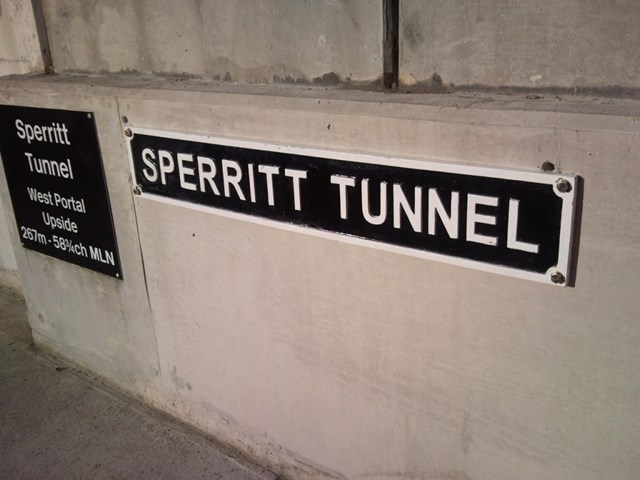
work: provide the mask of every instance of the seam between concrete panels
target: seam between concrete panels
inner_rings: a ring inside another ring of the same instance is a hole
[[[33,15],[42,57],[44,70],[47,73],[53,73],[53,63],[49,41],[41,0],[32,0]]]
[[[383,79],[382,84],[384,89],[397,89],[399,84],[399,0],[382,0],[383,4],[383,37],[382,41],[383,61]]]

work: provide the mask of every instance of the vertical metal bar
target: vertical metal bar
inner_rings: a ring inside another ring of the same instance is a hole
[[[51,53],[42,6],[41,0],[32,0],[32,6],[34,19],[42,56],[45,73],[53,73],[53,65]]]
[[[399,0],[383,0],[383,87],[387,89],[398,88],[399,71]]]

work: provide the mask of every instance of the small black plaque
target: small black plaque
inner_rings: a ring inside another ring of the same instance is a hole
[[[575,176],[473,166],[325,151],[131,127],[129,143],[133,174],[143,198],[208,207],[213,212],[345,241],[563,286],[567,283],[576,183]]]
[[[122,278],[120,263],[93,113],[75,111],[0,105],[0,150],[21,242],[24,247],[113,277]]]

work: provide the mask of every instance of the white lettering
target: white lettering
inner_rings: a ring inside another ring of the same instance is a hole
[[[165,185],[167,184],[166,179],[166,174],[174,172],[175,168],[174,160],[170,152],[163,150],[159,150],[158,154],[159,158],[159,167],[161,179],[161,183]]]
[[[230,187],[232,184],[239,198],[244,201],[246,200],[243,192],[240,187],[240,182],[242,178],[242,172],[238,162],[232,160],[222,159],[222,169],[224,194],[226,197],[230,197]],[[230,170],[234,170],[234,175],[230,174]]]
[[[416,186],[414,190],[414,206],[412,210],[400,184],[393,184],[393,218],[394,228],[401,229],[401,208],[407,217],[412,227],[415,232],[422,232],[422,191],[421,187]]]
[[[478,223],[489,225],[496,225],[496,217],[492,215],[477,214],[476,209],[477,205],[482,205],[494,207],[498,206],[499,199],[496,197],[485,196],[481,195],[469,194],[467,198],[466,240],[472,242],[493,246],[497,246],[497,237],[482,235],[475,232],[475,225]]]
[[[383,224],[387,216],[387,182],[380,182],[380,196],[379,215],[372,215],[370,211],[369,189],[368,185],[369,183],[369,179],[364,179],[361,181],[362,209],[363,215],[367,222],[373,225],[379,225]]]
[[[270,206],[274,206],[273,176],[279,174],[279,167],[274,166],[262,165],[258,165],[258,171],[265,174],[266,176],[268,203]]]
[[[24,152],[24,153],[28,160],[29,168],[31,172],[64,178],[69,179],[73,179],[73,172],[71,163],[69,158],[65,161],[57,161],[34,157],[30,152]]]
[[[99,261],[106,264],[115,265],[115,258],[114,253],[106,250],[103,250],[97,247],[89,246],[91,258],[93,260]]]
[[[68,218],[63,216],[57,217],[52,216],[47,212],[42,212],[42,216],[44,224],[50,227],[52,230],[59,229],[65,230],[70,232],[77,233],[78,229],[77,224]]]
[[[143,168],[143,174],[149,182],[156,182],[158,179],[158,172],[155,163],[152,161],[155,161],[155,155],[152,149],[148,148],[145,148],[142,153],[142,157],[143,161],[148,168]]]
[[[193,163],[193,155],[182,153],[177,154],[178,165],[179,179],[181,188],[188,190],[195,191],[197,190],[196,185],[186,180],[186,175],[190,176],[194,176],[195,172],[194,168],[186,167],[185,162],[189,163]]]
[[[50,126],[46,125],[36,125],[26,124],[20,119],[16,119],[15,124],[18,139],[27,140],[28,145],[35,140],[39,142],[54,143],[70,145],[71,144],[68,138],[68,130],[65,123],[60,124],[56,122],[52,122]]]
[[[17,133],[18,138],[19,138],[24,140],[26,138],[26,134],[24,128],[24,123],[22,120],[18,119],[15,122]]]
[[[84,199],[77,200],[75,197],[62,197],[59,193],[54,193],[54,199],[56,207],[60,207],[69,210],[71,210],[82,213],[86,213]]]
[[[539,245],[516,240],[517,239],[519,209],[519,200],[515,199],[510,199],[509,202],[508,225],[507,232],[507,248],[537,254],[539,250]]]
[[[250,195],[250,199],[252,203],[256,203],[255,177],[254,170],[254,164],[249,162],[248,167],[248,175],[249,183]]]
[[[27,187],[28,193],[30,200],[47,205],[53,205],[53,200],[51,192],[43,193],[32,187]]]
[[[301,204],[300,181],[302,179],[307,179],[307,170],[285,169],[285,176],[292,178],[294,193],[294,208],[297,212],[301,210]]]
[[[457,239],[458,237],[459,192],[451,192],[451,213],[448,215],[435,187],[428,190],[428,235],[435,235],[436,225],[436,212],[441,220],[450,238]]]
[[[217,171],[214,161],[210,158],[201,156],[197,156],[197,163],[199,182],[199,187],[200,191],[204,193],[206,191],[205,186],[205,180],[206,180],[210,188],[215,195],[220,195],[220,191],[214,181]],[[204,169],[205,164],[208,168],[208,170]]]
[[[330,180],[332,184],[335,184],[339,185],[340,205],[340,215],[341,219],[348,219],[347,187],[354,187],[356,183],[355,177],[339,175],[332,175]]]

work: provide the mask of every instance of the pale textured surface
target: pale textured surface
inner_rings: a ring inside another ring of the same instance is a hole
[[[537,87],[553,86],[572,87],[612,86],[639,87],[640,67],[636,43],[630,39],[637,38],[640,19],[640,3],[634,0],[608,2],[588,0],[558,0],[551,2],[488,0],[470,1],[424,0],[402,0],[400,27],[400,79],[407,84],[429,80],[436,72],[445,83]]]
[[[14,0],[0,2],[0,76],[33,72],[43,70],[43,65],[33,17],[31,2]],[[0,200],[0,284],[16,290],[20,290],[20,284],[15,257],[9,240],[9,228],[16,228],[7,222],[6,209],[11,209],[11,202]]]
[[[627,131],[607,132],[619,118],[591,117],[593,124],[574,131],[590,118],[569,118],[551,113],[438,111],[440,121],[431,119],[430,108],[389,106],[377,116],[360,116],[356,105],[335,103],[312,111],[313,101],[269,109],[265,99],[258,111],[240,105],[191,105],[188,112],[162,102],[126,99],[124,110],[135,125],[213,133],[350,150],[436,157],[451,161],[534,169],[545,159],[586,179],[583,231],[577,288],[558,289],[278,231],[141,200],[137,204],[144,257],[159,259],[146,267],[150,294],[157,320],[160,357],[171,361],[161,367],[174,372],[193,389],[177,386],[180,398],[206,412],[207,404],[293,448],[298,454],[353,478],[425,477],[441,478],[508,479],[518,474],[528,478],[598,479],[603,477],[629,479],[635,476],[638,412],[635,406],[640,388],[627,374],[640,366],[640,355],[633,350],[640,336],[634,311],[638,306],[635,286],[640,280],[640,261],[632,248],[640,239],[633,211],[640,207],[638,194],[615,199],[608,185],[630,192],[640,173],[627,155],[639,147],[638,123],[626,118]],[[258,409],[249,399],[259,395],[264,401]],[[212,127],[217,117],[227,120]]]
[[[109,378],[157,405],[249,452],[295,478],[418,478],[491,480],[555,478],[570,480],[635,480],[640,465],[637,446],[640,442],[640,384],[633,374],[640,369],[637,286],[640,282],[640,228],[638,221],[640,172],[632,154],[640,149],[640,122],[636,103],[550,98],[537,101],[393,95],[270,88],[267,94],[237,93],[230,87],[201,91],[143,88],[114,89],[115,80],[75,81],[63,78],[46,81],[1,83],[0,100],[28,104],[95,111],[125,276],[120,282],[20,248],[16,253],[25,286],[36,341]],[[326,148],[535,170],[546,160],[584,178],[584,201],[576,287],[564,289],[456,267],[233,220],[131,196],[127,156],[118,117],[125,114],[132,125]]]
[[[86,111],[93,112],[99,129],[98,135],[103,161],[124,277],[128,283],[21,248],[17,234],[12,240],[18,268],[24,284],[30,284],[23,289],[29,308],[29,317],[36,339],[69,358],[81,360],[83,365],[117,383],[127,391],[140,379],[145,382],[157,373],[158,364],[150,308],[146,294],[134,213],[132,207],[128,168],[124,162],[120,123],[115,98],[89,96],[81,94],[70,96],[62,90],[33,95],[33,91],[23,90],[23,95],[17,103],[23,105]],[[0,194],[3,204],[11,205],[3,170],[0,174]],[[5,209],[7,224],[15,226],[13,209]],[[4,90],[0,88],[0,103],[14,103]],[[18,80],[16,85],[23,85],[25,80]]]
[[[43,0],[44,15],[51,47],[55,71],[136,72],[192,76],[235,82],[264,83],[321,81],[330,84],[338,81],[373,82],[382,75],[382,2],[377,0],[265,0],[261,1],[185,0],[178,2],[170,0]],[[552,2],[489,0],[470,1],[402,0],[400,11],[400,79],[405,85],[429,81],[436,72],[446,84],[498,86],[587,88],[612,87],[638,88],[640,72],[635,39],[640,18],[640,3],[634,0],[603,1],[559,0]],[[0,75],[38,71],[43,67],[29,2],[4,1],[0,10]]]
[[[0,390],[0,476],[4,479],[33,479],[66,480],[71,478],[112,479],[157,479],[260,480],[273,479],[274,475],[260,468],[235,459],[208,438],[122,395],[93,378],[38,352],[30,346],[31,336],[26,317],[26,308],[21,298],[0,287],[0,382],[3,386]]]
[[[9,235],[9,229],[12,228],[16,235],[15,226],[11,225],[11,227],[7,222],[7,215],[5,215],[5,209],[7,208],[11,209],[11,202],[5,208],[5,206],[2,200],[0,200],[0,276],[0,284],[7,286],[11,286],[15,289],[15,286],[10,284],[10,279],[14,279],[18,277],[17,265]]]
[[[247,1],[143,0],[132,2],[120,1],[50,0],[43,3],[56,71],[80,70],[95,72],[137,71],[164,74],[185,74],[236,82],[269,83],[276,81],[309,81],[332,72],[343,80],[374,80],[381,75],[382,56],[381,43],[382,21],[381,2],[374,0],[342,1],[288,0]]]
[[[0,76],[15,74],[29,73],[42,71],[44,67],[33,16],[31,1],[13,0],[0,1]]]

